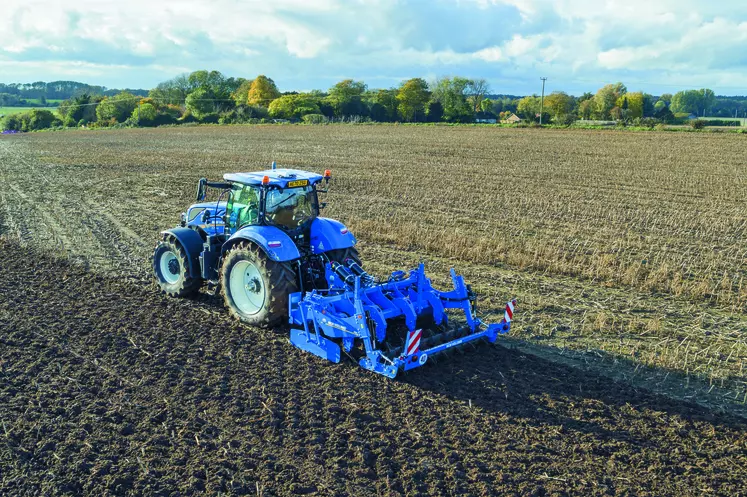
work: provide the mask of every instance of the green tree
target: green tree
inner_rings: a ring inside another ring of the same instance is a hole
[[[364,82],[347,79],[336,84],[329,90],[328,95],[325,100],[333,109],[334,115],[338,117],[358,115],[364,115],[365,113],[362,99],[363,95],[366,90],[366,86]]]
[[[314,95],[307,93],[301,93],[299,94],[290,94],[281,96],[271,102],[268,109],[271,117],[284,119],[301,118],[305,115],[312,114],[321,114],[318,103],[319,99]]]
[[[184,105],[187,94],[197,88],[192,88],[187,75],[180,75],[158,84],[155,88],[149,91],[148,96],[152,98],[163,105],[171,104],[174,105]]]
[[[480,107],[479,111],[483,112],[484,113],[494,113],[494,101],[488,98],[484,98],[480,103]]]
[[[553,121],[560,122],[564,122],[568,120],[570,115],[572,114],[575,102],[573,97],[563,92],[556,91],[545,97],[544,104],[544,111],[550,114]]]
[[[716,101],[715,94],[713,90],[704,88],[700,90],[702,95],[701,106],[700,110],[705,114],[708,114]]]
[[[328,92],[328,96],[336,98],[340,100],[349,100],[356,97],[361,97],[366,90],[366,84],[361,81],[355,81],[351,79],[346,79],[334,85]]]
[[[63,101],[58,108],[58,112],[68,123],[72,122],[76,124],[82,121],[85,123],[95,121],[96,117],[96,106],[102,97],[95,97],[88,93],[84,93],[73,98]]]
[[[6,116],[2,123],[2,130],[9,130],[22,131],[26,132],[44,129],[51,127],[60,123],[59,119],[50,111],[45,109],[34,109],[28,112],[13,114]]]
[[[254,80],[244,80],[231,95],[231,97],[234,101],[236,105],[247,105],[248,95],[252,84]]]
[[[191,73],[187,76],[189,86],[189,90],[194,90],[202,87],[209,88],[208,80],[209,82],[209,72],[206,70],[199,70]]]
[[[662,100],[659,100],[655,103],[654,108],[655,112],[659,112],[663,109],[668,107],[667,106],[666,102]]]
[[[440,122],[443,118],[443,107],[441,103],[437,101],[431,100],[426,105],[425,112],[428,122]]]
[[[260,106],[268,107],[272,101],[280,97],[280,93],[277,88],[273,80],[263,75],[259,75],[251,82],[247,97],[246,103],[249,105],[262,105]]]
[[[614,84],[609,84],[599,89],[594,97],[594,115],[599,119],[609,119],[611,116],[611,110],[616,106],[617,100],[627,92],[627,88],[621,83]]]
[[[702,89],[698,90],[690,90],[678,92],[672,96],[670,108],[673,113],[690,113],[698,115],[702,115],[711,109],[715,101],[715,95],[713,91],[709,89]]]
[[[459,77],[448,78],[448,77],[436,81],[433,90],[433,100],[440,102],[444,110],[444,120],[451,122],[474,122],[474,106],[467,100],[468,94],[472,87],[473,81],[468,79]]]
[[[653,96],[647,93],[643,93],[643,117],[652,117],[655,111],[654,106],[655,101]]]
[[[644,103],[644,95],[640,92],[635,92],[631,93],[627,93],[619,97],[615,105],[623,111],[622,115],[624,118],[631,119],[639,118],[643,117]]]
[[[105,97],[96,108],[96,114],[99,121],[106,121],[113,119],[118,122],[123,122],[131,115],[138,103],[140,98],[128,92],[123,92],[111,97]]]
[[[231,94],[238,86],[237,81],[233,78],[227,78],[219,71],[197,70],[187,76],[187,94],[191,93],[198,89],[202,89],[206,90],[212,95],[214,108],[216,106],[216,111],[233,107],[234,103],[231,98]]]
[[[593,97],[592,99],[588,99],[581,101],[578,105],[578,115],[581,119],[590,120],[594,112],[594,102]]]
[[[60,121],[57,118],[51,111],[43,109],[34,109],[29,112],[29,128],[35,130],[45,129],[51,127]]]
[[[659,110],[655,112],[654,117],[666,123],[670,123],[674,122],[675,118],[674,114],[671,111],[666,105]]]
[[[199,87],[188,95],[186,99],[186,106],[190,113],[200,120],[207,115],[215,112],[216,110],[214,93],[207,87]]]
[[[700,94],[694,90],[689,90],[687,91],[681,91],[674,94],[671,101],[670,106],[671,111],[676,114],[679,113],[693,113],[697,114],[700,100]]]
[[[370,116],[374,121],[383,122],[389,122],[396,121],[398,117],[397,107],[398,105],[397,95],[398,89],[378,89],[380,90],[368,91],[363,95],[364,102],[368,107],[368,112]]]
[[[540,97],[536,95],[527,96],[519,100],[517,107],[517,112],[520,117],[527,121],[533,121],[537,120],[537,117],[540,112],[541,105],[541,101]]]
[[[481,105],[483,100],[490,91],[490,87],[488,83],[485,79],[479,78],[481,79],[476,79],[470,80],[466,90],[469,96],[469,98],[473,106],[473,111],[476,112],[484,111]]]
[[[402,83],[399,88],[396,98],[398,102],[397,110],[404,121],[411,122],[416,121],[423,118],[424,112],[424,107],[430,97],[427,83],[422,78],[413,78]]]
[[[138,105],[134,110],[131,117],[138,125],[145,126],[149,126],[153,124],[156,120],[158,116],[158,112],[156,108],[153,104],[149,103],[144,103]]]
[[[701,94],[696,90],[688,90],[675,93],[672,97],[670,104],[670,108],[673,113],[689,113],[698,114],[701,98]]]
[[[22,131],[22,120],[20,114],[12,114],[5,116],[2,122],[2,129],[5,131]]]

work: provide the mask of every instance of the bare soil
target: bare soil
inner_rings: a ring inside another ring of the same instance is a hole
[[[78,265],[0,241],[0,265],[4,272],[0,313],[0,495],[116,494],[181,495],[213,494],[250,495],[744,495],[747,476],[746,421],[635,389],[602,377],[499,346],[485,346],[391,382],[346,363],[333,365],[292,348],[283,329],[259,333],[229,319],[218,303],[205,296],[195,301],[171,299],[158,295],[152,286],[94,274]]]

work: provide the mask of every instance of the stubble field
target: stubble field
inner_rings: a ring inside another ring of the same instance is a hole
[[[740,494],[744,487],[747,444],[745,429],[747,306],[745,137],[740,135],[496,129],[485,127],[327,126],[257,126],[45,133],[0,138],[0,265],[4,273],[0,303],[0,489],[8,493],[212,493],[276,495],[295,493],[379,495],[460,494]],[[455,266],[478,291],[485,314],[498,313],[509,296],[519,300],[516,326],[502,347],[486,347],[390,382],[344,363],[334,366],[298,352],[287,343],[287,329],[263,333],[232,322],[218,301],[204,294],[195,300],[173,301],[158,295],[150,281],[149,257],[159,231],[176,223],[179,213],[192,201],[197,178],[266,167],[273,159],[284,166],[333,171],[334,182],[324,215],[342,220],[360,238],[362,257],[370,271],[381,275],[425,261],[435,283],[445,284],[449,266]]]

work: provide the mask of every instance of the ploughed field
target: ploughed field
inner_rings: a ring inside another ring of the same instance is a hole
[[[747,277],[745,233],[747,222],[747,143],[742,135],[496,129],[486,127],[329,126],[238,126],[28,134],[0,138],[0,439],[0,495],[81,493],[399,495],[456,494],[741,495],[747,480],[747,371]],[[176,301],[159,295],[150,279],[150,254],[160,230],[172,226],[192,199],[198,177],[264,168],[273,160],[284,166],[334,172],[325,215],[342,220],[358,236],[364,265],[375,275],[412,267],[422,258],[434,283],[446,286],[449,266],[456,267],[481,296],[480,308],[499,319],[506,299],[518,297],[516,324],[502,346],[484,346],[390,381],[345,362],[335,366],[291,347],[286,328],[261,332],[233,322],[215,297]]]

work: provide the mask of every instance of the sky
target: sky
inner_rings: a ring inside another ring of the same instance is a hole
[[[251,78],[261,73],[273,78],[281,91],[326,89],[342,79],[364,80],[370,88],[390,88],[409,78],[418,76],[430,81],[438,77],[457,75],[488,80],[492,93],[524,95],[541,92],[541,77],[547,77],[546,92],[563,91],[578,95],[615,81],[623,81],[630,90],[659,94],[706,86],[721,95],[747,95],[747,0],[241,0],[3,0],[0,9],[0,83],[72,80],[114,88],[149,88],[176,75],[200,69],[218,70],[229,76]]]

